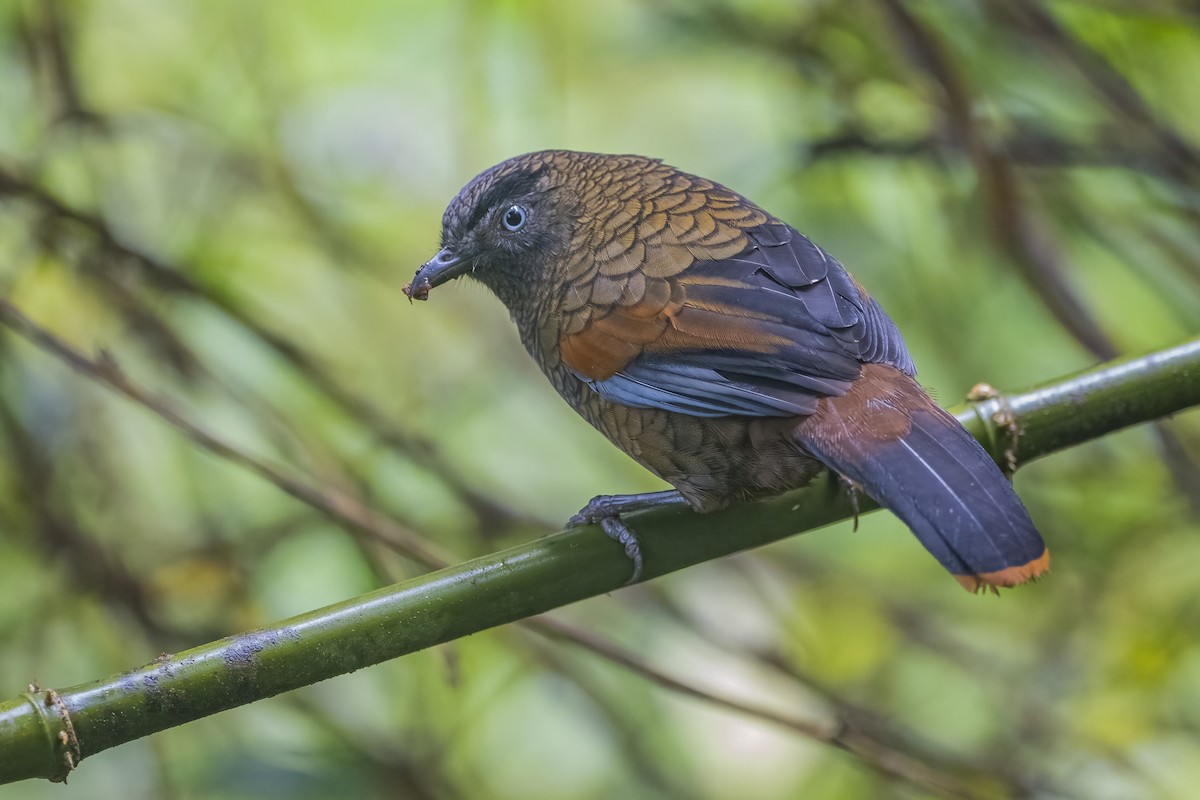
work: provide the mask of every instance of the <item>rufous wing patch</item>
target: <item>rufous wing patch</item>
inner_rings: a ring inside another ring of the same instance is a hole
[[[561,347],[562,360],[575,372],[592,380],[605,380],[626,366],[642,352],[645,346],[658,340],[670,326],[671,303],[661,304],[656,297],[649,302],[615,307],[604,316],[593,318],[583,330],[563,337]],[[646,313],[648,309],[655,309],[650,313]]]

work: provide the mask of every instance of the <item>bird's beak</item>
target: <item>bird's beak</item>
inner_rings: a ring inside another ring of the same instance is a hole
[[[469,266],[469,259],[461,259],[451,252],[449,248],[443,248],[430,260],[423,265],[417,272],[412,282],[403,287],[404,294],[411,300],[426,300],[432,288],[455,278],[466,272]]]

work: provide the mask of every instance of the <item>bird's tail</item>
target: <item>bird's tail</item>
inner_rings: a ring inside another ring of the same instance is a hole
[[[1042,539],[1006,477],[975,439],[950,415],[933,402],[911,377],[888,365],[871,364],[843,397],[823,399],[817,412],[804,420],[795,433],[799,442],[828,466],[861,486],[865,492],[904,521],[930,553],[970,592],[989,586],[1014,586],[1039,575],[1049,568],[1049,556]]]

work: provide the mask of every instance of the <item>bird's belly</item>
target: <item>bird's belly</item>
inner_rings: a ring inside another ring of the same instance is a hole
[[[652,472],[676,487],[698,511],[713,511],[739,501],[751,500],[774,495],[804,485],[824,467],[797,444],[792,434],[800,419],[773,419],[740,417],[702,418],[659,409],[634,408],[610,402],[584,386],[582,392],[563,392],[567,400],[579,413],[620,448]]]

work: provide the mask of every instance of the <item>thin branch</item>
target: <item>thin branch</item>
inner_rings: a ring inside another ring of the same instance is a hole
[[[974,165],[981,184],[980,193],[993,239],[998,249],[1007,253],[1030,285],[1062,325],[1096,357],[1106,359],[1114,357],[1120,352],[1070,281],[1064,256],[1047,230],[1029,211],[1021,194],[1020,179],[1002,153],[993,146],[983,122],[975,115],[973,97],[966,79],[957,68],[940,39],[898,0],[880,0],[910,60],[940,86],[945,102],[948,129],[954,138],[963,143]]]
[[[1130,121],[1141,126],[1150,133],[1177,166],[1186,170],[1194,177],[1200,169],[1200,154],[1157,116],[1140,92],[1099,52],[1072,35],[1046,7],[1033,0],[992,0],[993,5],[1005,13],[1011,13],[1023,26],[1025,30],[1038,38],[1056,55],[1075,67],[1113,109]]]
[[[1180,191],[1197,192],[1190,183],[1184,183],[1178,172],[1149,148],[1130,141],[1119,130],[1099,132],[1094,140],[1076,141],[1048,131],[1019,127],[1003,137],[997,136],[992,147],[1006,157],[1013,165],[1029,169],[1081,169],[1096,168],[1113,169],[1140,174],[1173,185]],[[797,149],[806,162],[861,155],[892,159],[911,158],[940,158],[966,155],[963,142],[947,136],[933,135],[911,138],[888,138],[871,135],[856,124],[835,133],[803,143]]]
[[[970,781],[956,776],[948,768],[934,769],[918,758],[895,749],[883,739],[857,724],[835,703],[830,703],[836,710],[821,722],[799,718],[779,711],[698,687],[656,667],[646,660],[590,632],[567,626],[555,619],[542,616],[525,621],[527,626],[552,638],[567,640],[630,671],[655,685],[681,695],[700,700],[720,708],[764,720],[824,744],[852,753],[883,774],[934,791],[945,798],[973,798],[981,796]],[[981,773],[972,776],[976,782],[986,780],[988,776]],[[903,741],[903,737],[890,737],[896,741]],[[966,772],[960,764],[957,771]]]
[[[467,503],[482,521],[524,524],[531,522],[527,517],[480,493],[447,464],[432,442],[407,432],[392,423],[365,398],[342,386],[313,356],[291,341],[266,327],[233,300],[195,281],[178,265],[171,265],[120,240],[103,219],[94,214],[71,207],[35,183],[0,167],[0,198],[6,195],[18,197],[34,204],[55,221],[78,224],[98,240],[104,253],[137,269],[140,275],[158,290],[202,302],[214,308],[273,351],[345,414],[374,433],[381,442],[432,472]],[[94,258],[82,266],[116,271],[117,265],[110,260]]]
[[[44,0],[39,4],[42,15],[41,23],[36,30],[40,45],[44,48],[51,85],[55,96],[59,121],[102,127],[104,123],[102,117],[91,110],[83,98],[72,56],[71,38],[72,34],[63,11],[61,0]]]
[[[0,431],[9,442],[15,462],[21,466],[12,472],[17,482],[18,494],[31,520],[30,526],[38,546],[57,562],[65,564],[71,575],[71,583],[96,592],[113,606],[128,613],[152,636],[163,639],[169,636],[182,643],[184,637],[163,627],[151,611],[150,591],[137,575],[129,570],[118,556],[104,548],[81,530],[77,522],[63,505],[53,501],[50,466],[29,435],[21,426],[7,405],[0,404]]]
[[[292,476],[252,455],[188,418],[172,402],[145,389],[126,375],[111,354],[103,351],[97,359],[90,358],[32,321],[6,300],[0,298],[0,322],[33,344],[56,357],[76,371],[106,386],[156,414],[201,448],[249,471],[273,484],[285,493],[305,503],[355,531],[366,534],[427,566],[436,567],[451,561],[447,555],[400,524],[370,509],[353,497],[337,490],[314,486]]]

